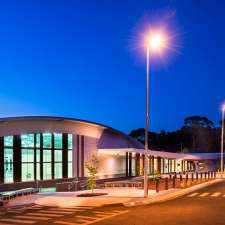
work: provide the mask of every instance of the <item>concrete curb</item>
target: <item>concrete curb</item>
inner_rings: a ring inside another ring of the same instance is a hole
[[[196,185],[192,187],[184,189],[172,189],[174,190],[178,190],[168,193],[168,192],[162,195],[160,195],[160,194],[151,198],[151,197],[144,199],[132,201],[130,201],[122,204],[125,205],[123,206],[130,207],[144,205],[158,203],[163,202],[177,198],[195,191],[211,185],[224,181],[224,179],[215,179],[217,180],[213,180],[200,184]]]

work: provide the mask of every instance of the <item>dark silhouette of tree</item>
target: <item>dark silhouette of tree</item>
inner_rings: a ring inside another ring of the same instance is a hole
[[[149,149],[160,150],[175,152],[202,152],[219,151],[220,147],[220,128],[214,128],[214,123],[206,117],[202,116],[189,116],[184,119],[184,123],[181,129],[175,131],[167,132],[163,130],[158,133],[153,132],[149,132]],[[145,140],[145,128],[140,128],[130,132],[130,136],[135,138],[144,144]]]
[[[206,117],[202,116],[189,116],[191,117],[186,117],[184,120],[184,126],[187,127],[195,127],[208,128],[212,128],[214,127],[214,123]]]

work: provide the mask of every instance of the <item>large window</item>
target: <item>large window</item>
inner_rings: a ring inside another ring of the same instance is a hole
[[[55,179],[59,179],[62,178],[62,134],[60,133],[54,133],[54,149],[55,147],[54,152],[54,177]]]
[[[21,148],[22,146],[21,153],[21,157],[22,163],[21,167],[22,175],[22,181],[33,181],[34,179],[34,141],[34,134],[22,134],[21,137]]]
[[[7,147],[13,147],[13,136],[5,136],[4,139],[4,146]]]
[[[43,180],[47,180],[52,179],[52,170],[51,165],[52,159],[51,150],[47,149],[44,149],[43,152]]]
[[[34,179],[34,149],[22,149],[22,153],[21,151],[22,157],[22,181],[33,181]]]
[[[43,133],[43,148],[51,148],[52,146],[52,134],[50,133]]]
[[[9,183],[13,182],[13,136],[5,136],[4,139],[4,183]]]
[[[54,148],[58,149],[62,149],[62,134],[58,133],[54,133]]]
[[[5,148],[4,151],[4,183],[9,183],[13,182],[13,149],[7,148]]]
[[[22,148],[25,147],[29,147],[34,148],[34,134],[25,134],[21,135],[21,144]]]
[[[4,183],[11,183],[14,182],[14,175],[15,177],[19,177],[21,173],[21,180],[23,182],[27,181],[41,180],[60,179],[63,177],[63,166],[66,166],[67,163],[68,172],[68,177],[72,177],[73,174],[73,135],[72,134],[64,135],[62,133],[50,133],[50,132],[45,132],[45,133],[25,133],[25,134],[21,134],[20,137],[14,140],[14,136],[5,136],[3,137],[4,150],[3,151],[3,157],[4,157],[4,177],[1,178],[4,179]],[[14,158],[17,157],[20,162],[20,156],[21,156],[21,165],[18,165],[19,162],[14,162]],[[63,161],[63,154],[67,154],[68,161]],[[19,157],[18,155],[15,155],[14,157],[15,151],[20,152],[21,154]],[[68,146],[63,146],[63,144],[67,142]],[[20,169],[20,171],[14,171],[16,168]],[[63,138],[69,138],[67,140],[63,140]],[[19,146],[14,146],[14,144]],[[51,173],[54,171],[54,174]],[[20,181],[20,179],[17,180]]]

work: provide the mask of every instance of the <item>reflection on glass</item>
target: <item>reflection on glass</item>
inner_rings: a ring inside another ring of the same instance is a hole
[[[22,163],[22,181],[33,181],[34,179],[34,163]]]
[[[52,134],[50,133],[43,133],[43,147],[46,148],[51,148],[52,146]]]
[[[51,163],[43,163],[43,180],[47,180],[52,179],[52,178]]]
[[[22,149],[22,162],[34,162],[34,150],[32,149]]]
[[[11,149],[4,149],[4,183],[9,183],[13,182],[13,150]]]
[[[43,152],[43,162],[51,162],[52,158],[51,160],[51,150],[48,150],[44,149]]]
[[[73,149],[73,135],[72,134],[68,134],[68,149]]]
[[[34,134],[25,134],[21,135],[21,146],[24,147],[32,147],[33,149],[34,145]]]
[[[54,152],[54,156],[55,158],[54,157],[55,162],[62,162],[62,150],[55,150]]]
[[[55,163],[54,166],[55,173],[54,176],[55,179],[59,179],[62,178],[62,163]]]
[[[60,133],[54,133],[54,148],[61,149],[62,149],[62,134]]]
[[[4,136],[4,146],[7,147],[13,147],[13,136]]]

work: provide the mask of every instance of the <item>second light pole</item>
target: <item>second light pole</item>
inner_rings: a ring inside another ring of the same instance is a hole
[[[223,105],[222,109],[222,113],[221,128],[221,178],[223,178],[224,168],[224,162],[223,158],[224,148],[224,119],[225,109],[225,105]]]

